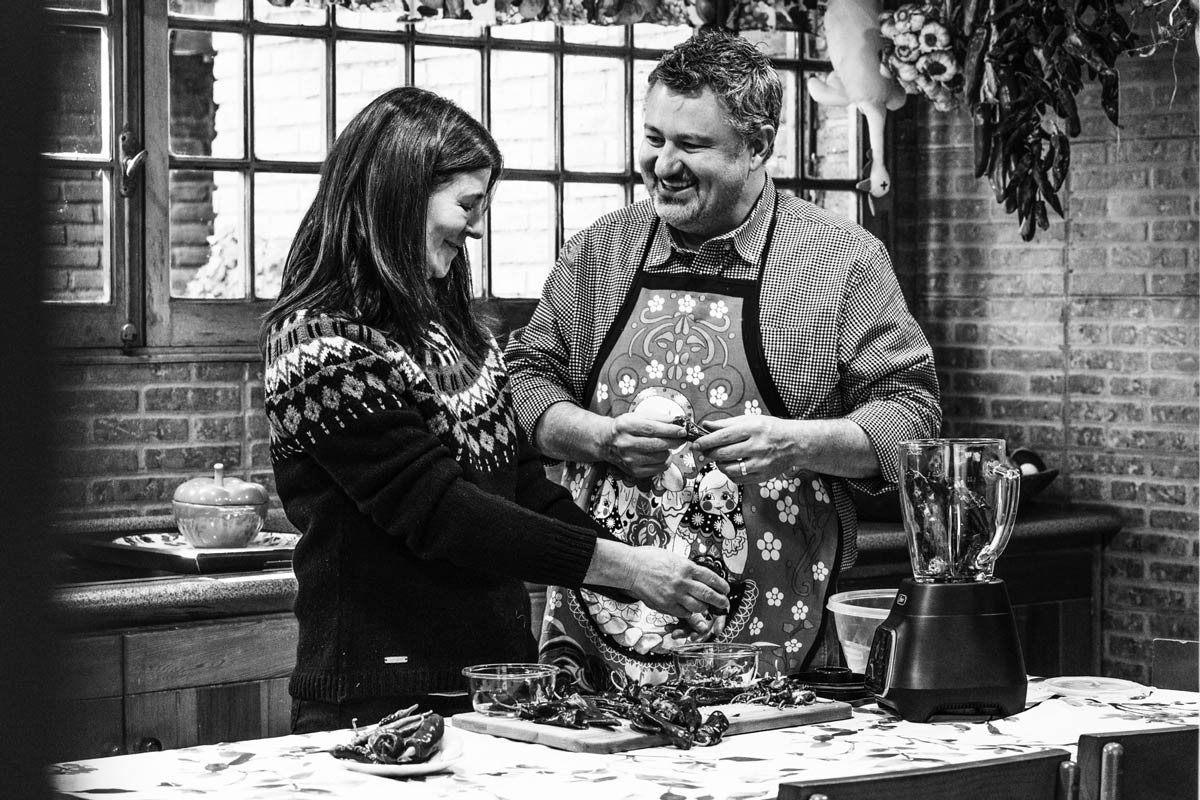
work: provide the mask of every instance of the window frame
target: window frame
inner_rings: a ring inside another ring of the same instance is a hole
[[[140,77],[142,44],[137,0],[107,0],[107,11],[80,11],[48,8],[43,11],[43,29],[49,37],[57,27],[97,27],[106,30],[108,69],[107,79],[108,107],[102,107],[102,124],[107,127],[108,151],[97,156],[42,155],[42,169],[93,169],[107,172],[110,177],[104,194],[110,212],[106,234],[112,245],[108,254],[111,283],[108,301],[101,303],[49,303],[51,344],[57,347],[128,348],[143,345],[141,320],[145,309],[144,273],[139,236],[144,227],[143,192],[136,186],[128,198],[120,194],[121,164],[120,131],[126,126],[140,139],[143,128],[141,113],[143,102]]]
[[[147,156],[139,190],[130,198],[119,197],[114,179],[110,188],[113,204],[113,292],[108,305],[56,304],[66,321],[59,346],[147,351],[199,348],[249,352],[256,350],[259,322],[274,300],[254,299],[254,270],[247,264],[247,299],[191,299],[171,297],[169,180],[172,169],[230,168],[240,171],[246,180],[244,234],[250,252],[255,241],[253,203],[255,164],[269,167],[269,172],[318,174],[321,163],[277,161],[257,157],[247,148],[240,159],[170,154],[169,61],[171,18],[166,0],[110,0],[109,14],[124,36],[109,38],[114,51],[111,83],[114,135],[126,121],[142,140]],[[664,50],[638,45],[633,26],[625,26],[622,45],[567,41],[560,25],[549,39],[497,37],[489,27],[475,37],[428,32],[409,24],[393,30],[345,29],[327,9],[324,25],[284,25],[253,19],[253,0],[243,0],[243,20],[187,17],[184,27],[194,30],[313,39],[325,42],[326,147],[334,140],[337,112],[335,46],[340,39],[404,45],[404,84],[413,85],[417,44],[480,51],[481,116],[490,125],[492,88],[488,83],[493,52],[531,52],[551,55],[553,66],[553,162],[547,169],[506,168],[505,179],[549,183],[554,194],[553,253],[558,254],[564,242],[563,191],[566,183],[599,183],[621,187],[626,203],[632,202],[641,179],[636,162],[633,97],[637,62],[657,59]],[[563,66],[565,56],[601,56],[620,59],[624,67],[625,170],[619,171],[566,170],[564,157]],[[813,179],[805,162],[812,104],[804,84],[807,73],[830,70],[830,62],[811,58],[801,50],[796,58],[772,57],[777,67],[795,73],[796,134],[792,142],[796,177],[773,179],[778,187],[801,196],[811,189],[855,193],[861,223],[884,239],[886,215],[871,213],[854,179]],[[476,304],[503,332],[524,324],[538,299],[497,296],[491,290],[491,213],[481,248],[483,278]],[[254,123],[253,89],[254,50],[251,38],[244,60],[244,116],[248,143]],[[861,174],[866,144],[862,116],[850,111],[857,138],[856,171]],[[50,14],[72,20],[107,17],[102,13]],[[115,140],[107,167],[119,173]]]

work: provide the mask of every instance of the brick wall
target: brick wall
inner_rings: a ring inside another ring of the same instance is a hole
[[[994,202],[987,181],[973,178],[971,136],[965,113],[939,114],[926,104],[911,102],[890,122],[899,146],[893,161],[897,226],[895,261],[915,310],[935,347],[944,396],[945,435],[990,435],[1036,450],[1061,473],[1044,497],[1119,508],[1124,531],[1106,546],[1103,561],[1103,657],[1105,674],[1146,681],[1150,639],[1160,636],[1198,638],[1198,394],[1197,58],[1194,47],[1185,42],[1177,52],[1121,62],[1122,129],[1118,131],[1104,118],[1094,89],[1080,96],[1083,134],[1073,142],[1071,175],[1063,194],[1068,221],[1051,214],[1051,227],[1027,244],[1020,239],[1015,218]]]
[[[273,507],[278,507],[267,449],[268,430],[263,412],[262,367],[258,360],[211,360],[199,361],[129,358],[123,360],[96,358],[87,363],[59,364],[55,373],[57,415],[54,432],[58,475],[51,504],[67,518],[94,518],[170,514],[173,492],[182,481],[210,472],[215,462],[226,464],[226,473],[265,484],[272,495]]]

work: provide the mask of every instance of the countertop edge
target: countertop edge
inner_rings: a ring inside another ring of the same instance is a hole
[[[168,576],[61,585],[53,591],[52,599],[60,629],[73,633],[96,633],[146,625],[172,624],[291,611],[296,591],[296,579],[290,568],[263,572]],[[1097,543],[1120,530],[1121,518],[1116,510],[1102,507],[1031,505],[1018,518],[1009,547],[1015,551],[1030,549],[1049,539],[1065,543],[1085,541]],[[862,522],[859,533],[859,565],[906,551],[906,536],[900,522]],[[124,530],[135,529],[130,522]]]

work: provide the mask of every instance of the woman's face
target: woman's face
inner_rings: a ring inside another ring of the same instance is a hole
[[[458,173],[434,190],[429,199],[426,220],[426,274],[432,280],[443,279],[449,273],[452,262],[464,245],[468,237],[479,239],[482,235],[482,217],[487,207],[490,172],[489,168],[481,168],[473,171]]]

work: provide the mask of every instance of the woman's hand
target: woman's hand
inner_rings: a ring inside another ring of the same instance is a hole
[[[679,554],[653,546],[635,547],[609,539],[598,539],[592,561],[585,577],[585,584],[622,589],[658,612],[688,620],[698,619],[697,615],[721,615],[729,610],[729,584],[717,574]]]
[[[712,614],[724,614],[729,608],[729,584],[715,573],[676,553],[652,546],[633,547],[629,586],[624,587],[633,595],[655,610],[688,620],[692,627],[703,626],[703,619]]]

